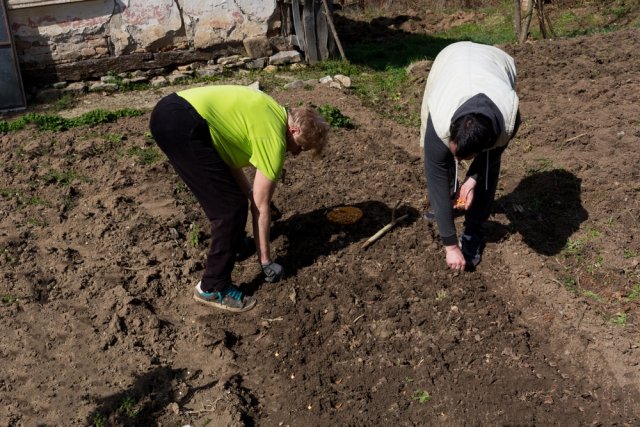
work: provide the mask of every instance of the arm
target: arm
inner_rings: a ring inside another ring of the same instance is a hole
[[[436,132],[429,117],[427,125],[424,149],[425,172],[427,180],[430,201],[434,211],[441,238],[445,248],[447,265],[454,270],[463,270],[465,266],[465,259],[458,245],[457,236],[453,216],[453,209],[450,195],[452,178],[450,170],[454,162],[453,156],[446,145],[442,143]]]
[[[256,241],[256,247],[258,251],[258,257],[261,264],[266,264],[271,261],[270,244],[271,211],[270,205],[276,186],[276,182],[270,180],[260,171],[256,170],[253,187],[253,193],[251,198],[251,207],[254,237]]]
[[[245,197],[251,199],[250,195],[251,191],[251,185],[249,181],[241,168],[230,168],[232,175],[238,184]]]

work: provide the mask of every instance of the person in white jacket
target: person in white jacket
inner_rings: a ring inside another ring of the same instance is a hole
[[[446,263],[453,270],[471,270],[480,262],[484,244],[483,226],[489,217],[497,186],[502,153],[516,133],[520,123],[519,100],[515,90],[516,70],[514,59],[497,47],[468,42],[457,42],[448,46],[437,55],[428,76],[421,109],[421,135],[420,143],[424,148],[424,163],[428,193],[432,211],[426,215],[428,219],[435,218],[446,253]],[[454,224],[454,205],[465,212],[464,229],[459,241]],[[461,186],[457,175],[458,160],[472,160],[469,170]]]

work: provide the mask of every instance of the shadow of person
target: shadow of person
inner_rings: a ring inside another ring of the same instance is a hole
[[[344,225],[333,223],[327,219],[327,214],[339,205],[326,207],[309,212],[297,214],[274,223],[271,229],[271,241],[282,238],[283,242],[282,249],[278,252],[285,253],[274,260],[283,266],[285,271],[285,279],[296,275],[300,269],[313,264],[319,257],[324,256],[337,252],[355,243],[362,244],[386,225],[391,222],[394,214],[396,219],[406,215],[405,219],[399,221],[395,227],[408,227],[420,217],[419,212],[415,208],[405,205],[398,206],[395,210],[382,202],[374,201],[367,201],[347,205],[360,209],[363,214],[360,220],[351,225]],[[264,278],[260,275],[243,287],[251,293],[261,286]]]
[[[582,207],[580,195],[581,191],[581,180],[571,173],[562,169],[553,170],[535,173],[524,178],[511,193],[496,200],[496,210],[501,211],[506,214],[510,222],[510,229],[521,234],[525,243],[538,253],[545,255],[556,255],[565,247],[570,236],[579,229],[581,223],[588,219],[588,212]]]

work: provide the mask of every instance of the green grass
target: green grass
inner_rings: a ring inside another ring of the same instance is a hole
[[[135,146],[127,150],[127,154],[136,158],[139,163],[147,165],[155,163],[159,161],[163,158],[162,153],[157,148],[153,147],[139,147]]]
[[[29,124],[35,125],[37,129],[45,131],[52,131],[57,132],[80,126],[93,126],[98,124],[114,122],[120,118],[140,116],[145,112],[135,109],[126,108],[114,111],[110,111],[99,109],[88,112],[78,117],[70,119],[55,115],[36,113],[28,113],[15,120],[7,121],[0,121],[0,133],[14,132],[22,129]]]
[[[324,105],[317,108],[318,112],[325,118],[331,127],[336,128],[340,128],[351,129],[355,128],[355,125],[351,119],[343,114],[338,108],[330,105]]]
[[[629,294],[625,299],[628,302],[633,302],[639,299],[640,299],[640,284],[636,284],[633,288]]]
[[[192,247],[197,248],[201,243],[202,242],[201,237],[201,230],[200,226],[196,223],[191,223],[188,234],[187,238],[189,243]]]
[[[17,302],[17,296],[9,294],[5,294],[0,296],[0,302],[3,304],[8,305]]]
[[[431,396],[427,391],[423,390],[418,390],[416,391],[415,391],[412,397],[414,401],[415,400],[422,404],[428,403],[431,399]]]
[[[47,184],[55,184],[63,186],[68,186],[78,177],[77,173],[71,170],[67,171],[60,171],[53,169],[46,173],[43,177],[44,182]]]

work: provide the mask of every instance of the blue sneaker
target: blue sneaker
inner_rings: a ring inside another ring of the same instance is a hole
[[[224,290],[220,291],[206,292],[201,290],[201,281],[195,287],[193,297],[197,302],[220,309],[233,312],[244,312],[250,310],[255,306],[257,301],[254,297],[246,296],[239,288],[232,284],[229,284]]]

